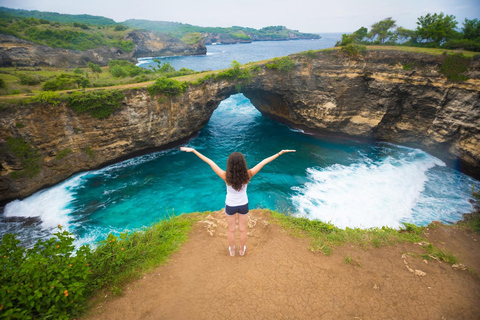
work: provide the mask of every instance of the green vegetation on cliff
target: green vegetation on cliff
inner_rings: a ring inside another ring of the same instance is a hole
[[[292,30],[282,26],[271,26],[259,29],[250,28],[246,27],[234,26],[226,28],[218,27],[204,27],[175,22],[155,21],[131,19],[121,23],[130,27],[155,31],[169,34],[180,39],[187,35],[192,33],[199,34],[224,34],[228,35],[233,39],[237,39],[246,41],[259,40],[286,40],[297,37],[298,38],[303,38],[316,39],[320,37],[316,34],[302,33],[297,30]]]
[[[71,93],[70,95],[66,96],[67,105],[77,113],[89,113],[92,117],[102,119],[109,116],[121,106],[121,102],[124,98],[123,93],[117,90],[99,90],[95,91],[91,91],[83,92],[79,91]]]
[[[21,137],[10,137],[6,139],[6,151],[15,157],[21,164],[22,170],[18,171],[15,171],[11,173],[12,178],[16,179],[21,178],[31,178],[40,172],[40,158],[35,149]]]
[[[130,41],[123,39],[126,33],[130,31],[129,29],[119,28],[115,25],[107,25],[103,26],[97,25],[89,25],[82,23],[75,22],[71,23],[55,22],[48,20],[31,17],[27,18],[4,13],[0,10],[0,33],[10,35],[36,43],[56,48],[60,48],[76,50],[83,50],[92,49],[104,46],[119,48],[126,52],[131,52],[135,45]]]
[[[185,240],[192,225],[196,220],[194,215],[188,216],[183,215],[162,221],[150,227],[130,233],[123,233],[118,236],[111,234],[94,249],[84,245],[76,251],[73,244],[74,238],[59,225],[59,231],[49,240],[40,240],[30,249],[24,249],[14,235],[7,234],[3,237],[0,247],[0,309],[5,319],[47,319],[71,319],[78,316],[86,309],[87,303],[97,289],[108,288],[115,294],[121,293],[123,283],[165,262],[170,254],[178,249]]]

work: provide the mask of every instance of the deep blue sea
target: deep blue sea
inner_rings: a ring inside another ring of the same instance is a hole
[[[235,94],[222,102],[207,125],[187,145],[195,148],[218,163],[224,170],[228,155],[235,150],[244,153],[250,167],[282,149],[297,149],[296,153],[283,155],[263,168],[252,180],[248,189],[250,208],[267,208],[329,222],[341,227],[360,227],[365,228],[387,226],[398,228],[405,222],[425,225],[436,219],[449,224],[461,219],[462,214],[472,210],[469,200],[472,185],[480,186],[480,182],[447,166],[439,159],[421,150],[387,143],[362,143],[354,141],[337,141],[316,138],[262,116],[242,94]],[[16,232],[27,245],[39,238],[51,236],[59,223],[75,234],[77,245],[97,242],[108,234],[134,230],[173,215],[198,211],[219,210],[224,206],[225,184],[213,172],[208,165],[191,153],[181,152],[175,148],[130,159],[98,170],[80,173],[53,187],[42,190],[21,201],[16,200],[6,205],[0,218],[0,234]],[[198,70],[226,68],[234,58],[242,63],[264,59],[294,52],[332,46],[337,39],[324,39],[208,46],[208,52],[216,52],[219,61],[215,64],[215,53],[202,57],[176,57],[167,59],[177,68],[184,66]]]

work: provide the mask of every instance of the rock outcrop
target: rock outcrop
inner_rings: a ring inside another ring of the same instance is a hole
[[[168,34],[161,33],[145,32],[133,31],[127,34],[126,34],[124,39],[131,41],[136,45],[132,53],[135,58],[143,57],[158,57],[163,56],[186,55],[205,55],[207,51],[203,41],[190,45],[184,43],[178,39],[167,35]]]
[[[242,83],[241,90],[264,115],[327,137],[345,137],[369,141],[382,140],[421,148],[432,153],[452,165],[475,177],[480,179],[480,58],[473,59],[467,74],[470,80],[458,83],[449,82],[437,71],[443,57],[393,51],[368,51],[365,57],[352,58],[336,50],[319,52],[315,58],[305,54],[293,56],[295,67],[286,73],[260,65],[262,71],[248,83]],[[64,104],[4,107],[0,110],[0,200],[24,197],[43,187],[55,184],[77,172],[96,168],[128,157],[173,145],[191,137],[207,123],[211,115],[221,101],[237,91],[236,82],[211,79],[199,85],[189,85],[185,93],[178,96],[150,96],[146,87],[124,91],[123,107],[102,121],[85,114],[77,115]],[[12,173],[22,169],[21,162],[7,147],[6,142],[10,137],[20,137],[38,151],[41,165],[40,173],[32,178],[13,178]],[[63,157],[56,156],[66,149],[72,151]]]
[[[125,39],[133,42],[135,46],[132,52],[126,52],[118,48],[109,48],[105,46],[94,49],[82,51],[56,48],[38,44],[8,35],[0,34],[0,67],[23,66],[31,67],[36,66],[59,67],[66,68],[80,66],[87,66],[88,61],[102,66],[108,65],[109,60],[128,60],[132,62],[136,62],[137,58],[144,57],[169,56],[176,55],[201,55],[206,54],[206,48],[203,42],[198,43],[194,45],[188,45],[175,38],[165,35],[156,35],[151,32],[145,32],[135,31],[126,34]]]

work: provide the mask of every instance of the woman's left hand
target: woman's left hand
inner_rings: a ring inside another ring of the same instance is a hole
[[[182,151],[188,152],[192,152],[196,150],[195,149],[188,147],[180,147],[179,149]]]
[[[280,155],[284,153],[295,152],[297,151],[295,150],[282,150],[278,153],[280,153]]]

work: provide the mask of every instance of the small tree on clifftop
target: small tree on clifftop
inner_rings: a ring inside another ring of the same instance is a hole
[[[372,25],[372,28],[368,36],[372,39],[376,37],[381,44],[384,44],[387,40],[395,34],[389,30],[395,27],[396,27],[396,22],[394,19],[393,21],[391,17],[389,17],[376,23]]]

